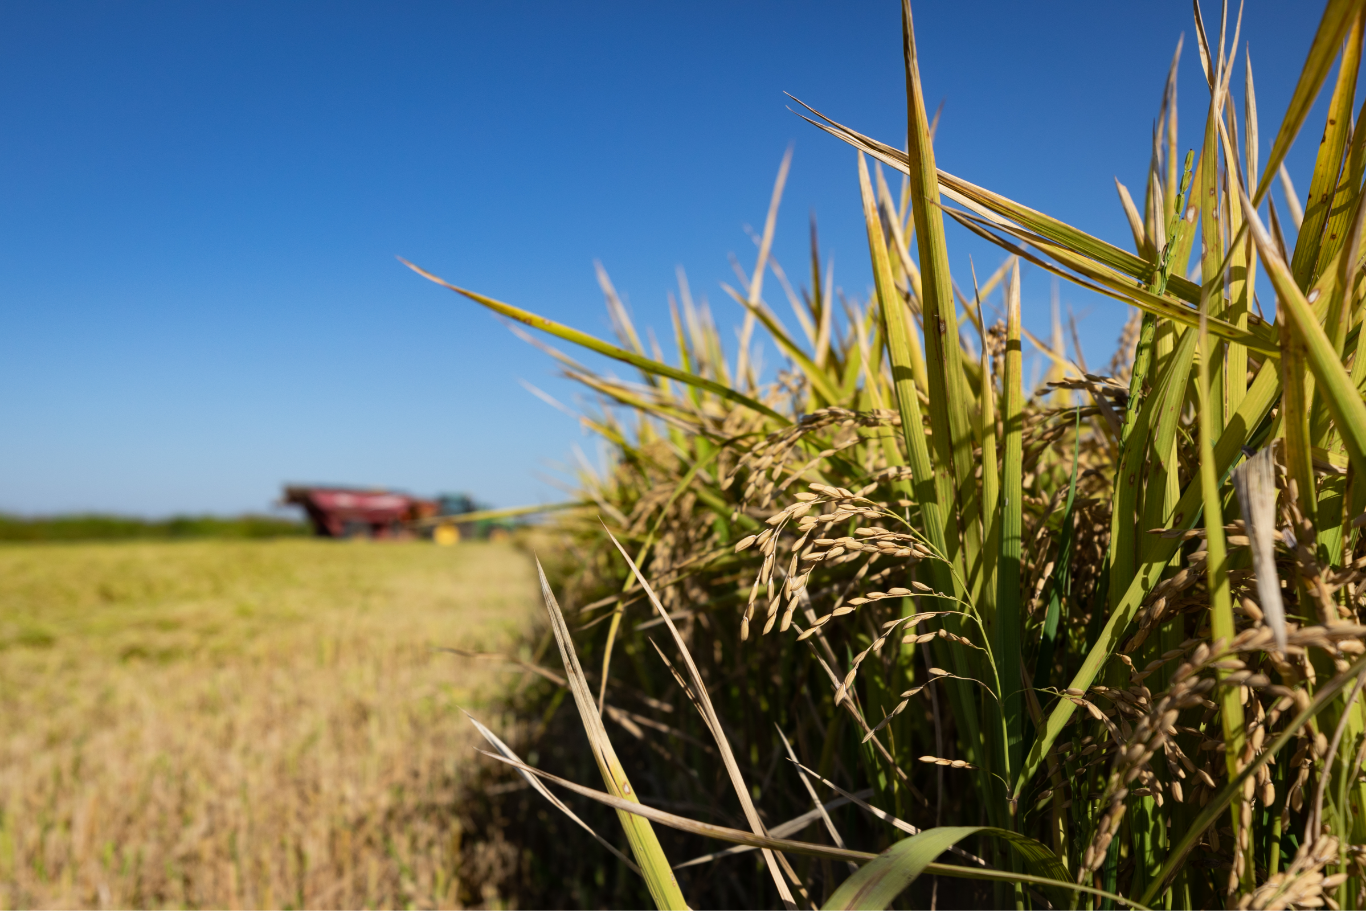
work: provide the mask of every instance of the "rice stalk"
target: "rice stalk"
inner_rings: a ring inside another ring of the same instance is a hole
[[[906,888],[918,904],[1070,903],[1262,908],[1366,905],[1366,712],[1355,686],[1366,651],[1366,400],[1361,338],[1366,312],[1362,264],[1366,135],[1353,121],[1366,2],[1329,0],[1284,117],[1264,158],[1250,58],[1238,59],[1243,11],[1194,24],[1207,87],[1200,143],[1178,158],[1177,50],[1163,88],[1146,174],[1116,186],[1133,251],[937,168],[909,4],[902,9],[908,143],[877,141],[801,103],[800,116],[851,147],[874,283],[867,299],[836,293],[812,235],[808,288],[794,288],[773,253],[772,224],[789,159],[784,159],[754,271],[728,292],[740,308],[740,347],[729,350],[682,277],[672,312],[679,366],[645,355],[628,320],[615,315],[616,345],[450,285],[467,299],[642,370],[643,383],[602,375],[561,356],[563,372],[591,390],[600,405],[584,418],[615,454],[606,470],[581,474],[583,509],[556,525],[564,550],[559,578],[578,650],[601,659],[600,702],[613,686],[613,722],[650,792],[638,803],[565,783],[578,794],[674,828],[668,848],[702,860],[678,868],[679,887],[693,903],[768,905],[791,896],[885,906]],[[1047,344],[1024,331],[1020,269],[1033,266],[1104,296],[1132,316],[1105,375],[1065,348],[1059,319]],[[1266,196],[1335,65],[1327,118],[1292,246]],[[951,276],[949,222],[999,246],[1005,258],[968,298]],[[775,274],[801,329],[790,334],[763,297],[764,270]],[[1050,362],[1050,383],[1033,391],[1022,384],[1025,339]],[[768,373],[755,369],[757,335],[776,345],[782,362]],[[1012,858],[1002,839],[1052,858],[1045,870]],[[959,850],[989,866],[940,864],[934,856],[961,840]],[[661,625],[673,639],[680,666],[649,637]],[[743,861],[715,839],[769,851]],[[883,179],[882,165],[904,175],[899,199]],[[989,326],[982,315],[994,297],[1007,318]],[[861,825],[864,809],[887,826]],[[822,803],[822,787],[848,803]]]

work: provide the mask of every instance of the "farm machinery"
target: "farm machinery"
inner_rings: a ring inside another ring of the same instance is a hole
[[[452,544],[483,531],[467,520],[462,521],[459,516],[476,513],[476,503],[466,495],[443,495],[434,499],[419,498],[405,493],[379,489],[313,486],[287,486],[284,490],[283,503],[303,507],[317,537],[337,538],[403,539],[419,535],[431,537],[439,543]]]
[[[391,490],[322,486],[285,486],[282,503],[303,508],[317,536],[336,538],[406,539],[423,536],[443,545],[455,544],[463,539],[504,538],[514,526],[513,521],[522,517],[586,505],[574,502],[484,510],[467,494],[445,494],[433,499],[426,499]]]

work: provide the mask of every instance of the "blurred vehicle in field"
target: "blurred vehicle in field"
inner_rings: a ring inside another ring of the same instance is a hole
[[[490,510],[465,493],[455,494],[442,494],[437,498],[438,510],[434,517],[425,517],[414,522],[414,528],[421,532],[425,530],[436,544],[448,546],[469,539],[505,540],[515,526],[511,517],[531,512],[526,507],[509,510]]]
[[[422,537],[446,546],[470,539],[504,540],[523,518],[531,515],[581,505],[570,503],[515,507],[508,509],[488,509],[465,493],[441,494],[433,499],[420,498],[401,492],[382,489],[333,486],[288,485],[284,489],[283,504],[302,506],[316,536],[335,538],[407,539]]]
[[[423,499],[401,493],[380,489],[291,485],[284,488],[283,502],[303,508],[317,536],[336,538],[368,537],[378,539],[412,537],[408,523],[438,515],[441,505],[438,501]]]

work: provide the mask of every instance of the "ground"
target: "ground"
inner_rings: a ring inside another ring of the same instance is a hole
[[[278,541],[0,546],[0,906],[421,907],[498,903],[499,897],[479,888],[513,862],[510,846],[462,832],[455,802],[475,744],[460,708],[484,712],[506,676],[492,664],[453,657],[437,648],[511,649],[539,611],[531,562],[510,544],[350,543],[309,540]]]

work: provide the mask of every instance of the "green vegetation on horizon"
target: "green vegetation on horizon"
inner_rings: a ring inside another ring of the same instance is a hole
[[[0,513],[0,542],[59,542],[113,540],[153,540],[219,538],[254,539],[301,536],[311,534],[307,523],[286,518],[250,514],[234,517],[179,515],[164,519],[156,519],[96,513],[29,517]]]

